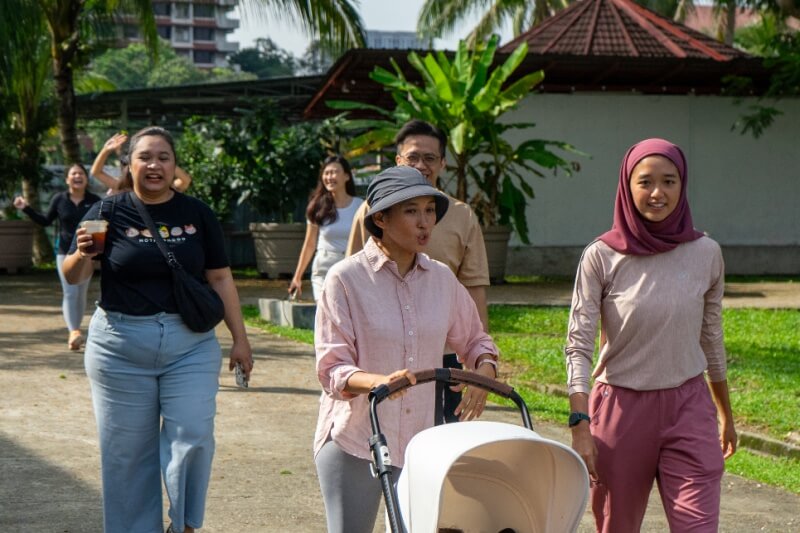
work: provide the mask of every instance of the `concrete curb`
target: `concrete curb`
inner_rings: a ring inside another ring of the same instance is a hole
[[[765,436],[747,432],[739,432],[739,445],[752,451],[763,454],[774,456],[785,457],[796,460],[800,460],[800,447],[774,439]]]

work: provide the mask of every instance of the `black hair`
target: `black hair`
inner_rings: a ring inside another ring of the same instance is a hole
[[[69,176],[69,172],[73,167],[77,167],[81,169],[84,174],[87,178],[89,177],[89,173],[81,162],[74,162],[65,168],[65,178]]]
[[[122,174],[117,186],[118,191],[133,190],[133,180],[130,171],[130,161],[136,145],[143,137],[152,136],[157,136],[163,138],[169,145],[172,151],[174,160],[177,167],[177,154],[175,148],[175,143],[171,134],[164,128],[157,126],[148,126],[136,132],[130,139],[127,154],[120,159],[120,163],[124,165]]]
[[[355,196],[356,192],[353,173],[349,161],[339,154],[330,156],[325,159],[320,167],[318,183],[314,190],[312,191],[306,211],[306,218],[316,225],[322,225],[326,223],[332,223],[337,220],[338,215],[332,193],[325,188],[322,179],[325,168],[332,163],[338,163],[349,177],[345,185],[345,191],[351,196]]]
[[[442,130],[430,123],[419,119],[414,119],[405,123],[399,130],[394,139],[397,151],[399,152],[401,146],[405,141],[407,137],[414,135],[420,135],[434,137],[439,141],[440,147],[440,154],[443,160],[446,156],[447,136]]]

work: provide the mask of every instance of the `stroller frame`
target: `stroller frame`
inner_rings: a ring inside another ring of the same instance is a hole
[[[380,480],[386,505],[387,517],[392,533],[405,533],[405,527],[400,516],[397,491],[394,485],[391,460],[385,437],[381,432],[377,412],[377,405],[391,395],[407,388],[433,381],[450,385],[462,383],[478,387],[513,401],[520,411],[525,429],[532,430],[531,418],[526,404],[519,394],[509,385],[473,372],[447,368],[435,368],[414,373],[417,383],[413,385],[405,377],[391,383],[374,388],[369,394],[371,427],[373,433],[369,440],[373,461],[372,465],[373,473]]]

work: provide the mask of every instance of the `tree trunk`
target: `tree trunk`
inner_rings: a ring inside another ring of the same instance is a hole
[[[34,265],[40,265],[44,263],[52,262],[54,258],[54,251],[49,238],[43,227],[36,224],[34,231],[32,257]],[[40,198],[37,184],[26,178],[23,178],[22,187],[23,195],[29,205],[38,210],[40,203]]]
[[[44,11],[51,37],[51,53],[53,64],[53,73],[58,102],[58,122],[65,165],[80,163],[80,148],[77,135],[75,99],[73,79],[73,65],[81,43],[79,24],[81,13],[85,6],[87,0],[61,0],[57,2],[38,0],[39,7]]]
[[[467,202],[467,165],[468,161],[463,154],[460,155],[456,154],[456,174],[457,182],[456,198],[463,202]],[[438,187],[438,183],[434,185]]]
[[[733,45],[736,22],[736,0],[726,0],[726,19],[724,39],[725,44],[731,46]]]
[[[534,3],[534,15],[533,26],[537,26],[543,22],[550,17],[550,11],[548,2],[545,0],[541,0]]]
[[[38,210],[40,205],[39,186],[41,177],[39,165],[40,161],[40,136],[25,132],[18,146],[21,170],[23,178],[22,183],[23,195],[29,205]],[[35,224],[33,243],[33,263],[37,265],[53,260],[53,248],[43,227]]]
[[[75,98],[72,68],[60,57],[55,57],[54,62],[54,76],[58,101],[58,120],[62,146],[62,150],[66,165],[81,163],[80,148],[77,136]]]

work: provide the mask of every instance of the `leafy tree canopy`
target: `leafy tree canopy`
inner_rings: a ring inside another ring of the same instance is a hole
[[[312,75],[325,73],[335,62],[339,58],[340,54],[325,49],[318,40],[313,40],[307,47],[303,55],[299,61],[300,71],[298,74],[305,74]]]
[[[231,65],[239,65],[242,71],[255,74],[259,79],[277,77],[294,76],[297,65],[296,59],[291,53],[281,48],[269,38],[257,39],[255,47],[244,48],[228,57]]]
[[[108,50],[94,60],[90,72],[108,79],[118,90],[183,85],[199,83],[254,79],[254,75],[245,72],[237,73],[231,69],[218,67],[209,71],[197,68],[188,58],[179,55],[165,43],[161,42],[157,61],[152,58],[143,44],[135,43],[124,48]]]

